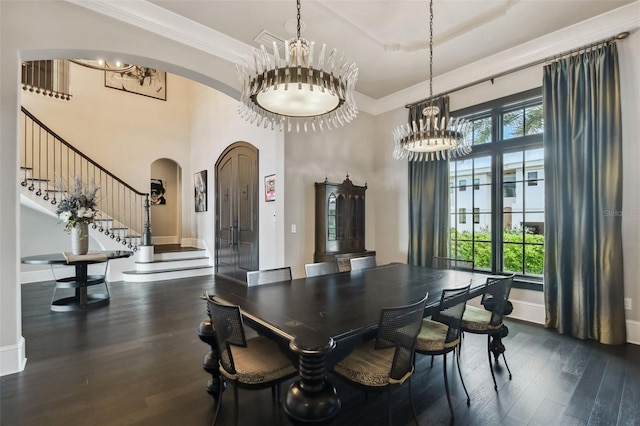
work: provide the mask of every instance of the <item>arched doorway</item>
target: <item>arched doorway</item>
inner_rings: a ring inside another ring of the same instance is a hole
[[[258,170],[258,149],[247,142],[236,142],[228,147],[221,155],[217,161],[215,170],[216,180],[216,242],[215,257],[216,273],[240,281],[246,282],[246,272],[259,269],[258,198],[259,189]]]

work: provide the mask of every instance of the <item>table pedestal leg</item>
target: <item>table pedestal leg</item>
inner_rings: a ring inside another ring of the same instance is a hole
[[[297,425],[330,423],[340,408],[341,404],[334,387],[326,378],[326,361],[327,353],[335,347],[335,342],[331,339],[326,347],[313,350],[302,349],[293,341],[290,345],[291,349],[299,355],[299,379],[290,386],[286,396],[284,409],[292,422]]]
[[[212,376],[211,377],[206,386],[206,391],[217,400],[221,397],[221,393],[226,389],[226,382],[221,376],[219,370],[219,355],[216,349],[215,336],[210,320],[204,320],[199,324],[198,331],[200,340],[209,345],[211,349],[205,356],[203,362],[203,369]]]

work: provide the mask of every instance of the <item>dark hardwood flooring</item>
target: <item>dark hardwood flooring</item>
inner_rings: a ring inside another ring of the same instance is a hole
[[[0,378],[0,424],[4,426],[141,425],[194,426],[211,424],[215,406],[205,389],[208,376],[202,369],[202,359],[209,348],[198,339],[197,328],[206,315],[205,304],[198,296],[214,287],[213,277],[144,283],[111,283],[111,304],[89,312],[55,313],[49,310],[53,282],[22,285],[23,334],[26,339],[28,363],[23,372]],[[611,347],[562,336],[538,326],[509,320],[510,334],[505,340],[508,360],[514,378],[510,382],[504,369],[496,372],[500,392],[494,392],[487,364],[484,336],[465,335],[462,354],[463,374],[472,399],[470,407],[466,405],[458,377],[452,374],[450,380],[457,425],[640,425],[640,346],[626,345]],[[441,359],[437,357],[432,369],[427,357],[419,357],[412,383],[420,424],[428,425],[449,424],[449,415],[443,384]],[[366,404],[363,393],[334,378],[343,406],[335,420],[336,425],[386,425],[386,394],[372,394]],[[273,405],[270,391],[240,391],[240,425],[287,425],[288,421],[282,411]],[[394,425],[412,425],[407,387],[393,394]],[[232,425],[232,392],[228,391],[223,399],[223,410],[217,425]]]

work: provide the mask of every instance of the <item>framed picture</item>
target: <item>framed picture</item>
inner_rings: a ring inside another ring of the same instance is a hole
[[[131,70],[124,72],[105,71],[105,87],[111,88],[154,98],[166,101],[166,73],[152,68],[134,66]]]
[[[165,195],[166,189],[165,184],[162,179],[151,179],[150,196],[150,205],[166,205],[166,200]]]
[[[266,202],[275,201],[275,175],[267,175],[269,176],[265,176],[265,200]]]
[[[204,170],[196,173],[195,172],[194,181],[195,208],[195,212],[207,212],[207,170]]]

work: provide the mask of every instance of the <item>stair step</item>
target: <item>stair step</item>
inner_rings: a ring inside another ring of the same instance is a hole
[[[155,260],[152,262],[134,262],[137,264],[142,264],[159,263],[178,262],[185,261],[210,259],[206,256],[199,256],[197,257],[193,257],[174,259],[163,259]]]
[[[213,266],[200,266],[202,267],[166,269],[153,271],[127,271],[123,272],[123,280],[127,282],[149,282],[198,276],[213,275]]]
[[[141,272],[162,271],[168,269],[186,269],[211,266],[209,264],[209,258],[205,255],[200,257],[193,257],[174,259],[166,259],[150,262],[135,262],[136,266],[136,271]]]
[[[207,252],[205,249],[195,249],[183,251],[159,252],[155,252],[155,245],[154,248],[154,261],[171,260],[177,260],[197,256],[199,257]]]

